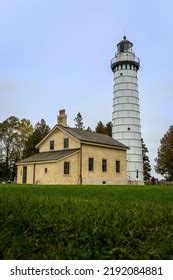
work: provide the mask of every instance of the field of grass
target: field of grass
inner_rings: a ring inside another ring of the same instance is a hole
[[[173,186],[51,186],[9,185],[0,185],[0,259],[109,259],[173,259]]]

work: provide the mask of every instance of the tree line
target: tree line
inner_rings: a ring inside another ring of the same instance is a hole
[[[38,152],[35,146],[46,136],[50,129],[43,118],[38,124],[37,122],[34,128],[29,119],[20,119],[14,116],[11,116],[0,124],[0,181],[5,180],[9,180],[13,181],[16,177],[16,173],[17,169],[16,164],[19,160],[33,155]]]
[[[38,153],[38,151],[35,147],[49,132],[50,128],[44,119],[42,119],[33,126],[30,120],[26,119],[20,119],[14,116],[10,116],[0,124],[0,181],[5,180],[15,180],[16,176],[16,163],[20,160]],[[157,173],[165,177],[166,180],[173,180],[173,127],[172,125],[161,140],[157,158],[155,159],[156,163],[155,169]],[[151,167],[149,158],[148,154],[148,150],[145,144],[143,139],[141,139],[144,170],[144,180],[146,181],[150,180],[151,176]],[[105,124],[99,120],[94,130],[89,127],[85,130],[106,134],[112,137],[112,121],[108,122]],[[85,129],[83,119],[81,113],[79,112],[74,119],[74,127],[78,129]]]

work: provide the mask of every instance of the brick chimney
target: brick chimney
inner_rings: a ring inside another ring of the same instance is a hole
[[[57,121],[58,125],[67,126],[67,115],[65,113],[65,109],[61,109],[60,111],[59,109],[59,115],[57,117]]]

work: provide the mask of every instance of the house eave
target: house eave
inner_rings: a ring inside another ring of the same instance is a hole
[[[114,149],[127,151],[126,150],[130,148],[126,146],[125,147],[110,145],[112,144],[108,145],[110,144],[103,144],[95,142],[93,142],[82,140],[81,143],[83,144],[96,146],[101,147],[109,148]]]
[[[77,149],[79,150],[73,152],[58,159],[54,160],[44,160],[40,161],[42,160],[38,161],[40,160],[36,161],[20,162],[16,163],[17,166],[24,165],[31,165],[36,164],[51,163],[55,163],[65,159],[66,158],[70,157],[71,156],[80,152],[80,149]]]

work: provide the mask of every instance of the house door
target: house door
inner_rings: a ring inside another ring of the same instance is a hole
[[[27,181],[27,168],[25,165],[23,168],[23,177],[22,182],[24,185]]]

